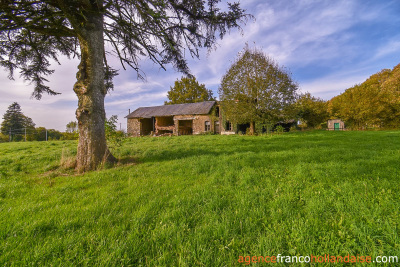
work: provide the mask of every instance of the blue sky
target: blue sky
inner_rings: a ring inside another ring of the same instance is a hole
[[[391,68],[400,63],[400,0],[370,0],[327,0],[323,1],[313,0],[243,0],[242,5],[247,11],[255,16],[255,20],[250,20],[242,27],[242,31],[233,30],[220,41],[215,50],[210,51],[202,50],[200,60],[189,58],[189,65],[196,78],[208,88],[213,90],[215,97],[222,77],[236,57],[246,44],[260,48],[269,56],[273,58],[281,65],[289,69],[293,77],[298,83],[301,92],[309,92],[315,96],[328,100],[351,86],[364,81],[371,75],[385,68]],[[54,64],[55,73],[49,77],[49,87],[63,94],[56,96],[44,95],[40,101],[30,98],[32,86],[19,79],[12,81],[8,80],[6,70],[0,70],[0,120],[10,104],[16,101],[21,105],[24,114],[32,118],[36,125],[64,131],[67,123],[75,119],[75,110],[77,106],[77,98],[72,90],[79,61],[61,58],[61,66]],[[120,75],[114,80],[115,90],[106,97],[106,116],[118,115],[122,129],[126,128],[126,121],[123,117],[127,115],[128,111],[143,106],[162,105],[171,86],[183,74],[176,72],[171,65],[166,72],[150,61],[144,59],[141,63],[142,69],[146,74],[146,81],[138,80],[136,73],[132,70],[125,71],[117,64],[117,60],[111,60],[120,71]]]

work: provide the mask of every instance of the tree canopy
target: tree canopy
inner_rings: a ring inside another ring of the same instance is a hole
[[[8,108],[6,112],[3,116],[3,120],[1,124],[1,133],[5,135],[11,135],[12,140],[16,136],[24,134],[25,130],[30,130],[35,129],[35,123],[33,123],[32,119],[24,115],[19,104],[17,102],[13,102]]]
[[[292,79],[289,72],[280,66],[272,59],[267,56],[261,51],[257,49],[250,49],[247,45],[223,77],[219,91],[222,109],[228,120],[237,123],[250,123],[250,132],[254,132],[254,126],[257,121],[259,123],[274,122],[287,118],[289,106],[295,102],[298,86]]]
[[[193,103],[198,102],[214,100],[213,94],[211,90],[206,89],[205,84],[199,84],[195,77],[183,77],[179,80],[175,81],[174,86],[169,89],[167,97],[168,97],[169,101],[165,101],[165,105],[172,104]]]
[[[295,111],[297,114],[297,118],[299,119],[309,127],[312,128],[320,126],[322,123],[326,122],[329,117],[329,114],[327,110],[327,102],[319,98],[312,96],[309,92],[301,94],[296,101],[294,107]]]
[[[328,110],[332,118],[342,118],[350,128],[362,129],[367,128],[381,128],[385,127],[390,128],[400,126],[400,64],[392,69],[385,69],[373,75],[364,82],[348,89],[343,93],[331,99],[328,103]]]
[[[69,133],[73,133],[77,132],[78,128],[78,123],[75,121],[70,121],[66,126],[66,132]]]
[[[215,32],[222,38],[230,28],[239,28],[239,22],[247,16],[237,3],[228,3],[228,11],[222,12],[218,5],[221,0],[210,0],[207,5],[201,1],[192,0],[188,1],[155,1],[147,0],[143,1],[125,0],[114,1],[100,0],[89,1],[83,0],[66,1],[62,0],[27,1],[21,0],[5,0],[0,2],[0,38],[2,46],[0,48],[0,64],[9,70],[11,78],[18,67],[23,78],[35,83],[33,96],[40,99],[43,93],[57,94],[54,90],[45,85],[47,75],[54,73],[50,68],[50,59],[58,61],[59,55],[74,56],[83,56],[79,48],[85,42],[87,31],[96,30],[105,36],[99,40],[107,43],[114,49],[104,52],[104,62],[107,66],[106,57],[112,55],[118,58],[123,68],[129,66],[137,70],[140,77],[140,57],[145,56],[156,62],[163,69],[171,62],[179,71],[190,73],[184,55],[186,47],[192,56],[199,57],[198,47],[212,48],[216,41]]]
[[[57,94],[56,90],[46,85],[48,75],[53,73],[50,64],[50,60],[58,61],[60,55],[80,58],[76,82],[73,88],[78,97],[78,107],[76,112],[79,128],[79,138],[77,156],[77,170],[82,171],[94,169],[102,162],[114,160],[106,145],[104,124],[105,120],[104,99],[107,90],[112,88],[111,78],[117,74],[107,63],[107,57],[112,56],[117,57],[124,69],[128,66],[136,70],[140,78],[144,75],[140,70],[140,60],[147,57],[164,69],[170,63],[178,70],[188,74],[189,70],[184,54],[189,54],[193,57],[199,57],[199,47],[214,48],[218,35],[221,39],[231,28],[239,28],[239,23],[248,16],[238,3],[228,3],[226,9],[219,8],[220,0],[201,1],[191,0],[180,1],[172,0],[155,1],[151,0],[73,0],[69,1],[61,0],[2,0],[0,4],[0,65],[8,69],[11,79],[18,68],[23,78],[34,83],[33,97],[40,99],[43,93]],[[105,46],[111,48],[106,51]]]

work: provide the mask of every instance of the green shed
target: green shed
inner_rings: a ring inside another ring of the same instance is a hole
[[[327,124],[328,128],[328,130],[333,131],[333,130],[336,131],[345,130],[345,125],[343,121],[339,119],[330,119],[332,120],[328,120]]]

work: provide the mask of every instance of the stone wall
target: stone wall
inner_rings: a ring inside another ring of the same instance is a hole
[[[231,130],[227,129],[226,125],[227,121],[222,121],[222,118],[220,118],[220,130],[221,128],[220,133],[222,135],[232,135],[236,134],[235,129],[234,131],[233,126],[231,122]]]
[[[155,117],[155,134],[164,134],[168,132],[174,135],[189,134],[198,134],[205,133],[206,129],[205,125],[206,121],[210,121],[210,128],[209,132],[215,133],[215,121],[219,122],[219,128],[220,132],[224,130],[222,125],[215,111],[215,106],[208,115],[180,115],[164,117]],[[138,137],[144,135],[148,135],[149,129],[153,127],[152,120],[148,122],[146,120],[146,125],[142,124],[141,120],[137,118],[130,118],[127,122],[127,132],[129,136]],[[179,131],[179,121],[186,121],[181,123],[182,128],[187,128],[192,130],[190,131]],[[143,123],[145,122],[143,119]]]
[[[194,134],[198,134],[206,132],[205,131],[205,122],[210,120],[211,130],[209,131],[213,132],[214,130],[214,124],[211,118],[211,116],[207,115],[176,115],[178,116],[174,116],[175,126],[175,133],[179,133],[178,125],[178,121],[181,120],[191,120],[193,121],[192,128],[193,129],[192,133]]]
[[[205,133],[205,122],[208,121],[209,121],[211,126],[210,132],[212,132],[214,131],[213,127],[214,128],[213,122],[211,120],[210,116],[206,115],[199,115],[196,120],[193,121],[193,134],[196,134]]]
[[[129,136],[134,136],[136,137],[140,136],[140,120],[135,118],[130,118],[132,119],[128,119],[127,124],[127,132]]]

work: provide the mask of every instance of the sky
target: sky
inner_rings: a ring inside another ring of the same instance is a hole
[[[361,83],[373,74],[383,69],[391,69],[400,63],[400,1],[396,0],[269,0],[242,0],[240,5],[256,18],[242,24],[242,30],[232,30],[223,39],[218,41],[217,48],[210,51],[200,50],[200,59],[187,58],[192,74],[218,97],[218,88],[222,78],[245,45],[258,48],[292,73],[292,77],[299,85],[299,92],[308,92],[317,97],[328,100],[356,84]],[[76,121],[75,114],[78,100],[73,90],[79,60],[60,57],[61,65],[53,64],[55,73],[48,77],[50,88],[62,94],[56,96],[44,95],[40,101],[30,97],[34,86],[16,76],[14,80],[9,80],[6,69],[0,69],[0,120],[7,109],[14,101],[19,103],[24,114],[32,119],[37,126],[64,131],[68,122]],[[177,79],[183,75],[175,70],[172,65],[168,65],[166,71],[148,60],[141,61],[141,68],[146,75],[146,80],[138,80],[136,72],[130,69],[124,71],[116,59],[108,59],[120,73],[114,80],[114,90],[105,97],[106,116],[117,115],[119,119],[118,128],[126,129],[126,115],[139,107],[161,105],[167,100],[167,92]]]

